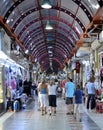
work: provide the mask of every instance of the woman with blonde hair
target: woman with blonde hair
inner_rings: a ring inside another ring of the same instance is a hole
[[[49,115],[53,115],[51,114],[55,115],[56,113],[56,91],[57,85],[55,85],[54,79],[51,79],[48,85],[48,89],[49,101],[50,112]]]
[[[47,110],[48,96],[48,90],[47,85],[44,77],[43,79],[42,77],[41,82],[40,84],[39,82],[38,89],[39,95],[41,108],[41,114],[43,115],[47,113],[46,108]]]

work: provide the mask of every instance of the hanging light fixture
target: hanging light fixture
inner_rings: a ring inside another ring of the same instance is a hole
[[[50,22],[48,20],[45,28],[47,30],[52,30],[53,28],[50,24]]]
[[[29,52],[29,50],[25,50],[25,54],[28,54]]]
[[[42,8],[49,9],[52,7],[51,4],[50,0],[44,0],[42,5],[41,6]]]

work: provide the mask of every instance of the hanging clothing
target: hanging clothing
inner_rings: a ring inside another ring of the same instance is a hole
[[[103,68],[102,67],[100,71],[100,75],[101,85],[103,81]]]

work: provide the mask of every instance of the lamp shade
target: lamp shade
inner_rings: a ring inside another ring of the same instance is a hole
[[[51,4],[52,3],[48,0],[44,0],[42,5],[41,6],[42,8],[49,9],[52,7]]]
[[[25,54],[28,54],[29,52],[29,50],[25,50]]]
[[[53,28],[50,24],[50,22],[48,20],[45,28],[47,30],[52,30]]]

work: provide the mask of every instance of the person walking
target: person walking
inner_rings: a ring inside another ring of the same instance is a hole
[[[42,78],[41,80],[41,84],[40,82],[38,86],[38,91],[40,100],[41,110],[41,114],[43,115],[47,113],[46,108],[47,110],[48,96],[48,90],[47,85],[45,79],[46,78]]]
[[[35,101],[36,91],[37,87],[35,83],[32,83],[31,90],[31,94],[34,101]]]
[[[63,88],[62,95],[63,99],[65,100],[65,86],[66,80],[65,77],[62,81],[62,90]]]
[[[95,88],[94,79],[95,81],[94,77],[90,77],[89,81],[86,85],[86,91],[88,96],[87,99],[87,109],[91,108],[91,110],[95,108]]]
[[[48,83],[48,88],[49,102],[50,111],[49,115],[53,115],[51,114],[55,115],[56,113],[56,105],[57,107],[56,102],[56,91],[57,85],[55,85],[55,83],[54,79],[51,79],[49,85]]]
[[[72,114],[73,114],[73,99],[75,87],[75,84],[71,81],[73,80],[68,77],[66,83],[65,84],[66,98],[66,103],[68,106],[68,112],[66,113],[67,115]]]
[[[57,96],[61,98],[62,96],[62,90],[61,81],[58,81],[56,92],[57,92]]]
[[[80,123],[82,120],[83,106],[82,102],[83,104],[83,97],[84,95],[82,90],[80,86],[81,85],[77,85],[76,89],[74,93],[74,117],[76,120],[78,116]]]

